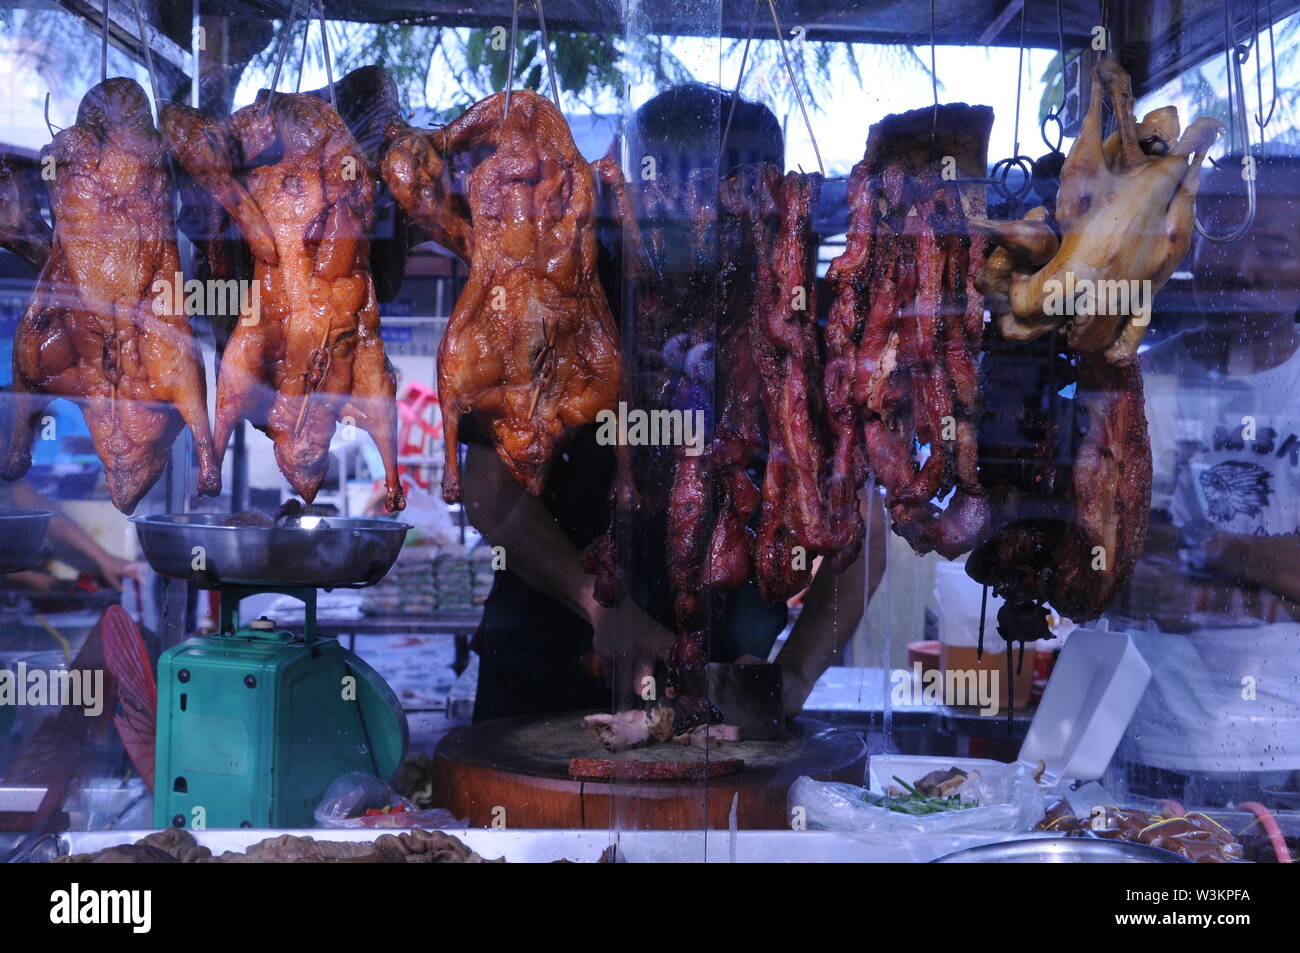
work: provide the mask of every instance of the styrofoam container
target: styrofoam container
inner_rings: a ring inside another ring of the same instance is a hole
[[[1039,760],[1046,765],[1039,785],[1052,788],[1062,781],[1087,781],[1099,779],[1111,761],[1151,677],[1151,671],[1127,633],[1090,628],[1075,630],[1063,646],[1020,751],[1018,761],[1037,768]],[[871,755],[868,766],[868,786],[873,793],[882,793],[895,775],[910,783],[933,771],[954,767],[969,772],[1003,764],[992,759],[896,755]]]

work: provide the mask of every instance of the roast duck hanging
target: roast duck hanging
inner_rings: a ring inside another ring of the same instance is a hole
[[[31,464],[31,446],[48,402],[55,397],[66,397],[80,406],[105,473],[113,504],[128,515],[156,481],[170,458],[171,447],[183,424],[191,428],[199,461],[199,492],[216,495],[220,488],[220,468],[208,422],[203,367],[186,313],[158,304],[168,298],[157,290],[175,282],[180,273],[163,143],[153,122],[148,98],[134,80],[113,77],[93,87],[81,101],[75,124],[59,132],[42,154],[55,172],[49,184],[54,223],[53,238],[31,301],[20,320],[13,351],[14,392],[12,438],[0,475],[11,481],[26,474]],[[14,175],[2,175],[9,197],[4,214],[6,246],[42,258],[45,246],[35,198]]]
[[[371,434],[385,466],[386,507],[393,512],[405,506],[397,470],[395,373],[383,350],[374,281],[369,268],[369,231],[373,215],[375,177],[362,151],[335,110],[314,95],[276,93],[268,107],[265,90],[255,103],[219,122],[192,108],[172,104],[163,108],[162,123],[169,148],[199,186],[210,192],[235,220],[255,259],[254,280],[260,285],[259,305],[242,313],[224,353],[217,390],[215,442],[223,451],[235,427],[246,418],[272,438],[277,464],[294,490],[311,503],[327,472],[330,442],[340,421]]]

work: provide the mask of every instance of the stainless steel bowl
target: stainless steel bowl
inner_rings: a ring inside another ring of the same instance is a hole
[[[34,568],[38,563],[45,539],[49,521],[53,514],[48,511],[22,510],[0,514],[0,573],[18,572]]]
[[[410,525],[388,520],[339,517],[304,517],[299,524],[268,526],[224,525],[231,517],[219,514],[176,514],[133,517],[144,555],[157,574],[185,580],[200,588],[215,589],[237,586],[337,588],[359,588],[375,584],[388,572],[398,555]]]
[[[1133,842],[1092,838],[1043,837],[1017,839],[960,850],[937,858],[933,863],[1190,863],[1188,859],[1171,851]]]

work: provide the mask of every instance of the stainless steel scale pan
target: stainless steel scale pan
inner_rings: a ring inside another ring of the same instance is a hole
[[[0,573],[18,572],[34,568],[38,563],[44,543],[49,521],[53,515],[50,511],[21,510],[0,513]]]
[[[375,584],[388,572],[398,555],[410,524],[380,519],[304,516],[273,525],[238,525],[238,518],[225,514],[169,514],[133,518],[145,557],[158,574],[188,581],[199,588],[258,587],[361,588]]]

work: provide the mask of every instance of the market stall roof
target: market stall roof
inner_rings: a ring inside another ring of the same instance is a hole
[[[1110,27],[1139,94],[1153,90],[1190,67],[1224,50],[1226,0],[1134,0],[1110,5]],[[807,39],[886,43],[921,44],[929,42],[930,0],[778,0],[776,6],[786,30],[802,25]],[[1017,45],[1020,39],[1020,13],[1025,3],[1025,41],[1031,47],[1054,48],[1058,43],[1057,0],[934,0],[935,39],[943,45]],[[323,0],[329,19],[381,23],[400,21],[452,26],[494,26],[510,23],[513,0]],[[720,13],[712,0],[639,0],[634,13],[644,32],[666,35],[745,37],[755,8],[753,0],[722,0]],[[598,31],[623,22],[624,0],[543,0],[548,29]],[[1226,4],[1232,11],[1234,36],[1243,40],[1265,25],[1269,11],[1276,22],[1300,8],[1300,0],[1249,0]],[[1059,0],[1060,20],[1068,48],[1091,41],[1103,5],[1096,0]],[[292,0],[201,0],[202,12],[280,19],[287,16]],[[60,0],[61,4],[95,24],[99,0]],[[520,3],[520,22],[530,28],[537,20],[531,0]],[[771,31],[770,23],[760,16],[756,28],[757,37]],[[124,46],[135,46],[134,34],[121,29]],[[124,13],[131,8],[121,0],[112,0],[110,6]]]

